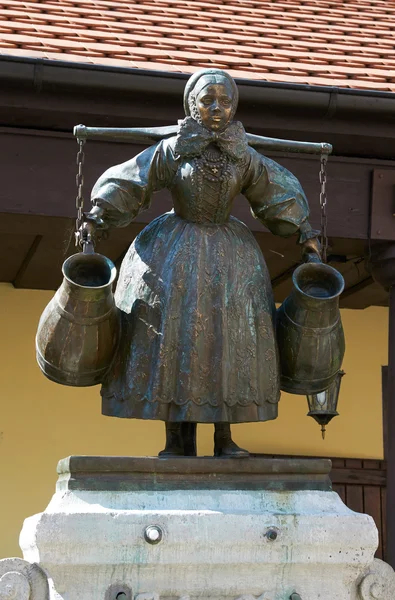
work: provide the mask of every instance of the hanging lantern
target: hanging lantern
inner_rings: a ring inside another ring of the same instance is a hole
[[[341,380],[344,374],[344,371],[340,370],[335,379],[329,387],[328,389],[316,394],[311,394],[307,395],[309,410],[308,416],[313,417],[319,425],[321,425],[322,436],[325,440],[326,425],[336,416],[338,416],[337,408],[340,389]]]
[[[308,416],[312,416],[321,427],[322,437],[325,440],[326,426],[335,416],[338,416],[337,408],[340,389],[341,379],[345,373],[340,369],[332,383],[326,390],[321,392],[307,395],[309,410]],[[326,170],[328,159],[328,149],[322,143],[320,175],[319,173],[320,185],[321,230],[321,235],[322,257],[324,264],[327,260],[328,243],[327,230],[327,214],[326,210],[327,202],[326,187],[327,177]]]

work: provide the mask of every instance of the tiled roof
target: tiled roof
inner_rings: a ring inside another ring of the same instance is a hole
[[[228,70],[233,76],[276,82],[286,82],[388,91],[395,91],[395,1],[387,0],[92,0],[0,0],[0,56],[25,56],[95,64],[189,73],[203,67],[213,66]]]

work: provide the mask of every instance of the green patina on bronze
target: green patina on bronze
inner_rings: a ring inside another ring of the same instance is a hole
[[[136,491],[197,490],[222,490],[226,491],[255,490],[279,491],[284,492],[303,490],[312,490],[331,491],[331,482],[329,476],[332,462],[328,459],[269,458],[251,457],[246,459],[232,460],[211,457],[191,458],[116,457],[86,456],[71,456],[60,461],[57,468],[58,476],[57,491],[116,491],[121,492]]]
[[[238,98],[237,86],[229,75],[217,69],[206,69],[193,75],[187,83],[184,98],[185,118],[174,128],[123,131],[128,138],[158,140],[156,144],[125,163],[110,168],[99,178],[92,191],[93,208],[85,216],[79,235],[82,240],[93,239],[98,230],[126,226],[149,205],[155,192],[166,187],[171,193],[174,209],[151,222],[137,237],[123,260],[115,294],[115,304],[119,319],[109,321],[97,336],[97,353],[103,353],[103,347],[111,347],[105,374],[102,379],[103,414],[125,418],[158,419],[167,422],[167,442],[165,454],[192,455],[196,453],[194,427],[199,422],[216,424],[215,455],[220,456],[249,456],[231,440],[229,424],[270,420],[277,418],[280,395],[285,379],[309,381],[305,371],[311,368],[313,380],[318,357],[321,367],[319,376],[325,385],[340,368],[342,349],[339,342],[335,358],[323,340],[322,319],[314,325],[315,333],[306,342],[306,335],[295,337],[280,316],[282,336],[276,338],[276,315],[270,279],[262,253],[252,233],[243,223],[231,216],[233,202],[238,194],[244,195],[255,217],[274,234],[285,237],[296,235],[305,259],[319,261],[318,233],[310,227],[308,202],[298,180],[288,170],[253,149],[270,143],[270,139],[246,134],[241,123],[234,119]],[[89,329],[82,331],[81,345],[64,347],[64,340],[46,312],[47,316],[41,321],[37,344],[38,356],[44,355],[42,346],[50,340],[52,350],[58,348],[64,371],[75,370],[75,379],[58,377],[58,382],[82,386],[79,370],[86,367],[87,346],[84,341]],[[120,130],[79,129],[76,133],[82,137],[105,135],[120,136]],[[329,274],[312,262],[309,268],[317,290]],[[289,356],[303,354],[303,373],[298,373],[298,361],[289,373]],[[307,150],[306,144],[284,140],[283,149]],[[310,144],[309,150],[330,152],[330,146]],[[44,373],[51,377],[48,360],[39,362]],[[310,392],[310,387],[293,389],[288,383],[286,389],[300,393]],[[57,368],[61,362],[53,350],[49,357]],[[85,373],[82,385],[90,385]],[[92,281],[91,294],[98,294]],[[92,373],[92,385],[98,382]]]

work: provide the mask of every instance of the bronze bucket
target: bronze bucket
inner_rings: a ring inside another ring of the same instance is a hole
[[[334,380],[341,367],[345,349],[344,335],[339,310],[339,297],[344,288],[344,279],[337,270],[326,264],[311,262],[298,266],[293,275],[294,289],[277,311],[277,333],[281,370],[281,389],[287,392],[301,395],[317,393],[326,390]]]
[[[41,316],[36,337],[36,353],[38,364],[45,375],[51,380],[64,385],[77,386],[88,386],[100,384],[111,363],[118,344],[120,324],[118,310],[115,305],[112,290],[112,285],[116,276],[115,265],[106,257],[95,253],[78,253],[68,258],[64,263],[62,269],[64,281]]]

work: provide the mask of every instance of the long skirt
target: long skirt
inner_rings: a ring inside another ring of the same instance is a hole
[[[171,211],[154,220],[135,239],[122,263],[115,296],[116,303],[121,312],[121,341],[111,367],[102,386],[103,414],[117,417],[212,423],[219,422],[237,423],[269,420],[277,417],[280,392],[278,354],[275,337],[275,310],[270,279],[262,253],[253,235],[243,223],[232,217],[224,224],[200,224],[184,220]]]

